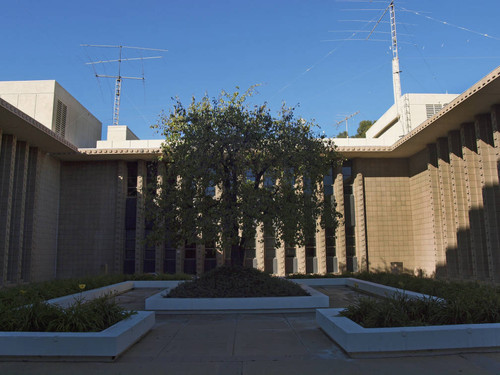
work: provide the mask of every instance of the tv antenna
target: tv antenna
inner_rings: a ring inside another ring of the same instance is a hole
[[[348,120],[352,118],[361,112],[359,111],[358,111],[354,113],[345,117],[345,118],[339,121],[334,125],[337,126],[338,126],[345,121],[346,131],[346,137],[349,138],[348,133]]]
[[[131,49],[166,52],[166,49],[161,49],[116,45],[99,45],[81,44],[82,47],[119,48],[119,55],[118,59],[112,60],[104,60],[89,62],[85,65],[92,65],[104,63],[118,62],[118,74],[115,76],[97,74],[94,70],[96,78],[112,78],[116,79],[115,84],[115,92],[113,112],[113,125],[119,125],[120,100],[121,96],[121,85],[123,79],[145,80],[144,73],[142,77],[130,77],[121,75],[121,65],[122,61],[153,59],[158,59],[164,57],[162,56],[136,57],[137,58],[122,58],[122,49]]]

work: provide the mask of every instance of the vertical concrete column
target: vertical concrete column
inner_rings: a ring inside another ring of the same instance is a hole
[[[285,276],[285,243],[284,241],[280,241],[280,246],[276,248],[276,260],[277,266],[276,275],[279,276]]]
[[[155,273],[164,273],[165,251],[165,237],[166,236],[162,235],[162,239],[155,245]],[[164,163],[160,162],[158,165],[157,174],[157,196],[161,196],[162,192],[163,186],[166,182],[165,176],[166,174],[166,168]],[[164,228],[164,223],[157,223],[163,228]]]
[[[447,138],[439,138],[437,142],[438,170],[439,191],[440,201],[440,212],[442,220],[443,246],[445,253],[446,268],[448,276],[457,278],[459,274],[458,269],[457,229],[453,211],[453,199],[450,160],[450,155]]]
[[[113,271],[115,273],[122,273],[124,265],[125,239],[125,222],[126,210],[127,188],[127,165],[125,161],[117,161],[117,171],[116,182],[117,186],[116,191],[115,222],[114,258]]]
[[[3,135],[1,140],[0,161],[0,212],[2,213],[0,216],[0,285],[4,285],[7,280],[7,274],[9,255],[9,247],[11,224],[12,200],[14,179],[16,148],[16,137],[11,135]]]
[[[31,147],[29,149],[26,193],[25,206],[23,238],[22,255],[21,278],[22,282],[27,282],[31,281],[32,267],[37,265],[32,265],[31,259],[33,253],[36,253],[37,242],[35,240],[37,227],[36,222],[37,218],[35,214],[38,210],[38,198],[40,186],[39,179],[39,165],[41,162],[40,152],[37,148]]]
[[[334,196],[336,203],[336,207],[337,211],[343,216],[338,219],[338,224],[335,232],[336,240],[336,255],[338,266],[339,273],[345,272],[347,268],[347,263],[345,225],[345,215],[344,196],[343,181],[343,177],[340,168],[336,175],[334,182]]]
[[[305,274],[307,270],[306,263],[306,252],[305,243],[301,245],[296,247],[297,268],[297,272],[300,274]],[[303,184],[303,178],[299,176],[296,180],[296,187],[300,194],[301,192],[302,194]]]
[[[427,165],[428,177],[428,187],[430,194],[430,205],[431,215],[430,219],[432,223],[433,246],[434,252],[434,260],[432,268],[426,270],[431,273],[440,271],[441,275],[439,276],[444,276],[446,264],[445,249],[443,245],[443,224],[441,214],[441,212],[438,166],[437,147],[435,143],[427,145],[428,161]]]
[[[7,277],[8,282],[19,283],[21,280],[22,258],[23,253],[24,231],[25,210],[26,200],[27,178],[28,167],[29,147],[26,142],[17,142],[16,147],[16,153],[14,170],[13,193],[13,199],[11,213],[11,221],[9,247],[9,253]]]
[[[205,245],[201,244],[197,244],[196,247],[196,275],[201,276],[204,272],[205,251]]]
[[[465,182],[465,168],[462,153],[461,135],[459,131],[451,131],[448,135],[448,143],[450,163],[450,171],[452,194],[452,201],[453,205],[452,209],[457,242],[458,267],[459,277],[465,279],[472,277],[473,273],[470,233],[470,225],[468,211],[467,190]]]
[[[135,273],[143,273],[143,269],[145,245],[145,204],[146,182],[146,162],[142,160],[139,160],[137,170],[137,192],[136,225],[136,233],[135,256]]]
[[[219,238],[216,244],[215,243],[216,249],[216,266],[218,267],[224,265],[225,261],[225,250],[222,245],[222,240],[220,235],[219,233]],[[222,190],[220,186],[215,186],[215,199],[219,201],[222,193]]]
[[[178,246],[176,252],[176,273],[184,273],[184,268],[185,250],[185,246]]]
[[[480,178],[481,169],[479,159],[477,152],[477,144],[475,131],[475,127],[473,123],[465,123],[461,127],[462,154],[463,154],[466,191],[470,224],[470,239],[473,270],[475,279],[488,279],[489,275],[486,245],[486,240],[484,224],[483,203]]]
[[[356,252],[359,272],[368,270],[367,240],[366,237],[366,218],[364,192],[364,179],[362,173],[357,173],[353,183],[353,191],[355,203],[355,230]]]
[[[496,163],[497,169],[496,174],[496,178],[500,180],[500,103],[491,108],[491,121],[493,137],[494,154],[496,158]],[[497,184],[495,191],[495,210],[497,217],[500,215],[500,193]],[[500,271],[500,266],[496,266],[495,271],[495,278],[498,283],[498,274]],[[500,220],[497,219],[497,232],[500,233]],[[495,258],[500,256],[500,249],[497,249]]]
[[[477,147],[480,172],[479,178],[482,194],[484,209],[484,224],[489,278],[493,280],[500,281],[500,255],[499,220],[497,210],[497,201],[500,197],[499,190],[499,182],[497,164],[497,157],[494,143],[491,119],[491,114],[484,114],[475,117],[475,129],[477,141]]]
[[[321,217],[316,218],[316,227],[315,244],[316,248],[317,270],[318,274],[327,274],[326,255],[326,230],[321,225]],[[323,182],[321,182],[318,187],[318,201],[324,201],[324,189]]]
[[[265,267],[265,250],[264,235],[264,224],[260,222],[257,226],[256,231],[256,268],[261,271],[264,271]]]

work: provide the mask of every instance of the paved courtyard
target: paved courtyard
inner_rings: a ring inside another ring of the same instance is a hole
[[[136,344],[113,363],[81,362],[0,362],[0,374],[75,374],[95,375],[100,374],[184,374],[226,374],[230,375],[263,374],[420,374],[500,374],[500,353],[472,353],[457,355],[431,355],[395,358],[381,358],[351,359],[332,341],[323,333],[316,323],[314,313],[232,314],[182,315],[157,314],[155,327]],[[342,305],[356,297],[354,292],[337,287],[327,287],[323,292],[327,291],[331,298],[331,304]],[[121,297],[123,305],[139,308],[144,296],[155,291],[149,290],[135,290]]]

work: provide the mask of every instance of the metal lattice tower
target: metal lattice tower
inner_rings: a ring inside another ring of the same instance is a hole
[[[122,80],[125,79],[145,80],[145,76],[139,77],[126,77],[121,75],[121,65],[122,61],[140,60],[149,59],[153,59],[162,58],[162,56],[141,57],[137,58],[122,58],[122,48],[143,50],[158,51],[166,52],[168,50],[162,49],[155,49],[151,48],[135,47],[119,45],[91,45],[85,44],[80,46],[89,47],[119,48],[119,56],[118,60],[113,60],[97,61],[86,63],[87,65],[91,65],[103,63],[118,62],[118,74],[115,76],[106,75],[102,75],[95,73],[95,76],[99,78],[112,78],[116,79],[115,86],[115,93],[113,111],[113,125],[119,125],[120,102],[121,98],[121,90]]]

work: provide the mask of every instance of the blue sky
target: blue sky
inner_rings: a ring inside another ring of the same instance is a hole
[[[297,107],[297,115],[313,120],[331,137],[344,129],[333,125],[344,116],[361,111],[350,123],[350,134],[354,134],[358,121],[378,118],[393,103],[390,42],[388,34],[374,34],[372,38],[386,41],[329,41],[351,37],[352,33],[345,30],[370,30],[373,24],[365,21],[378,19],[390,1],[281,0],[225,1],[182,0],[100,1],[19,0],[4,2],[0,16],[0,32],[3,37],[0,64],[0,80],[32,80],[55,79],[103,123],[103,131],[112,121],[114,79],[94,78],[94,70],[86,62],[118,58],[118,50],[106,48],[84,48],[81,44],[123,45],[167,49],[162,59],[124,62],[121,75],[141,76],[144,68],[146,82],[127,80],[123,82],[120,124],[127,125],[142,139],[159,138],[150,127],[157,119],[162,110],[168,111],[172,106],[171,98],[177,96],[187,105],[192,97],[217,96],[221,89],[232,92],[237,85],[243,89],[259,83],[258,94],[252,100],[256,103],[268,102],[273,112],[278,112],[282,102]],[[402,93],[461,93],[500,64],[500,29],[498,25],[499,0],[396,0]],[[96,65],[97,74],[117,74],[116,63]],[[158,52],[126,50],[123,57],[157,56]],[[387,33],[390,29],[387,14],[376,30]],[[361,39],[367,33],[357,33]]]

